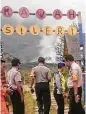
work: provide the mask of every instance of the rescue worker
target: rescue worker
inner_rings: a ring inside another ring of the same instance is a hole
[[[38,107],[39,111],[38,109],[39,114],[49,114],[51,103],[51,99],[50,92],[49,83],[51,79],[51,74],[50,69],[45,66],[45,59],[43,57],[39,57],[38,59],[39,65],[33,68],[31,72],[32,81],[31,82],[31,90],[33,88],[34,80],[35,82],[35,89],[37,100]],[[43,108],[44,106],[44,110]]]
[[[70,97],[69,109],[69,113],[67,114],[85,114],[85,112],[83,108],[82,107],[81,99],[82,97],[82,84],[83,86],[82,82],[83,84],[82,79],[82,70],[79,65],[79,63],[78,65],[75,61],[74,63],[74,59],[72,55],[67,55],[65,58],[65,62],[69,69],[69,75],[67,83],[69,90],[69,97],[70,95],[69,99]]]
[[[13,108],[13,114],[24,114],[24,96],[22,90],[22,83],[21,74],[19,70],[20,66],[20,60],[16,58],[15,57],[12,61],[12,68],[9,70],[7,76],[8,74],[8,79],[9,87],[11,91],[10,93],[10,97],[12,102]]]

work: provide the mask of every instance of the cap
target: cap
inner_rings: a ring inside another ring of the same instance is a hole
[[[11,63],[12,63],[13,66],[18,66],[16,65],[21,64],[20,60],[16,58],[13,58]]]
[[[64,62],[60,62],[59,64],[58,62],[58,68],[60,68],[65,67],[65,63]]]

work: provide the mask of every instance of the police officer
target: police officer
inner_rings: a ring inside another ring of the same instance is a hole
[[[16,58],[15,57],[12,61],[12,67],[8,72],[8,81],[10,89],[10,97],[12,102],[13,108],[13,114],[24,114],[24,98],[22,90],[22,86],[21,82],[22,84],[21,75],[19,70],[20,64],[20,60]]]
[[[50,93],[49,82],[51,79],[51,74],[50,69],[45,66],[45,59],[43,57],[39,57],[38,59],[39,65],[33,68],[31,72],[32,81],[31,82],[31,90],[33,88],[34,80],[35,82],[35,93],[36,91],[37,102],[39,110],[39,114],[49,114],[50,109],[51,101]],[[44,109],[43,111],[43,107],[44,105]]]
[[[64,96],[66,88],[66,83],[65,78],[62,73],[64,72],[65,67],[65,63],[61,62],[59,63],[58,64],[58,70],[54,75],[54,95],[56,102],[58,106],[57,114],[64,114]]]
[[[82,93],[82,71],[79,65],[79,63],[78,65],[75,61],[74,63],[74,59],[72,55],[68,55],[65,57],[66,65],[68,66],[69,70],[69,75],[67,84],[69,89],[70,102],[69,105],[69,114],[85,114],[85,112],[83,108],[82,107],[81,101]]]

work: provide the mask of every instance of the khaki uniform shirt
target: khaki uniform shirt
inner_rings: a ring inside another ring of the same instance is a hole
[[[73,86],[73,80],[77,80],[78,82],[78,87],[82,86],[82,71],[80,67],[77,63],[73,62],[71,66],[69,71],[69,75],[67,83],[68,88],[72,88]]]
[[[48,68],[43,64],[39,64],[39,65],[33,68],[31,73],[31,77],[35,77],[35,83],[45,82],[49,82],[51,79],[51,73],[49,68]]]
[[[8,76],[8,80],[9,86],[13,88],[13,89],[17,89],[17,86],[15,82],[21,82],[22,80],[21,79],[21,75],[19,71],[14,67],[13,68],[9,70],[7,74]]]

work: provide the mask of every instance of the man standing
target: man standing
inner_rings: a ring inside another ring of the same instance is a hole
[[[67,84],[69,89],[70,102],[69,105],[69,114],[85,114],[85,112],[83,108],[82,107],[81,101],[82,93],[82,71],[80,67],[77,63],[74,62],[74,59],[72,55],[68,55],[65,57],[66,65],[68,66],[69,70],[69,75]]]
[[[51,102],[50,92],[49,85],[49,81],[51,80],[51,76],[50,69],[45,66],[45,59],[43,57],[39,57],[38,59],[39,65],[33,68],[31,74],[32,79],[31,84],[31,90],[33,88],[34,80],[35,82],[35,89],[37,100],[37,102],[39,110],[39,114],[49,114]],[[44,109],[43,111],[43,107],[44,105]]]
[[[54,95],[56,102],[58,106],[57,114],[64,114],[64,96],[66,88],[66,82],[64,77],[62,73],[63,73],[65,68],[65,64],[61,62],[62,63],[58,63],[58,70],[54,75]]]
[[[21,76],[19,69],[20,64],[20,60],[16,58],[15,57],[12,61],[12,67],[8,72],[8,81],[11,91],[10,95],[13,107],[13,114],[24,114],[24,98],[22,90],[21,81],[22,83]]]

